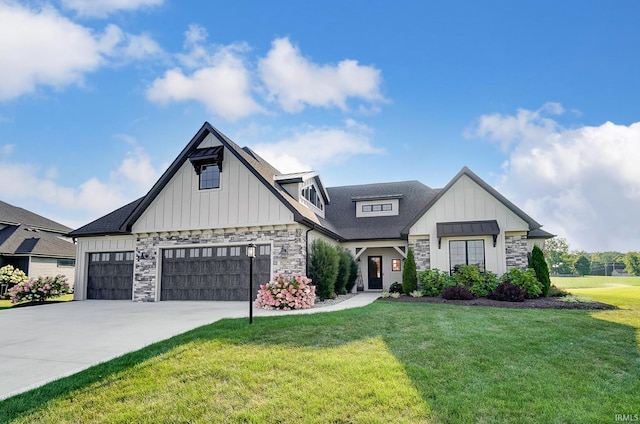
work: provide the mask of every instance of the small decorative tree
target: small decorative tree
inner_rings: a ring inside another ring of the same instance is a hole
[[[315,239],[311,246],[308,274],[316,288],[316,295],[323,299],[335,298],[335,284],[338,272],[339,261],[339,257],[336,249],[325,241],[320,239]]]
[[[351,270],[350,265],[351,257],[347,250],[343,248],[337,248],[339,259],[338,268],[338,272],[335,285],[335,290],[337,294],[347,294],[347,285],[350,275]]]
[[[0,282],[4,287],[3,289],[7,291],[17,284],[27,281],[28,279],[27,275],[21,270],[10,265],[6,265],[0,269]],[[1,295],[4,292],[0,292]]]
[[[347,293],[351,293],[358,277],[358,264],[354,259],[350,251],[347,252],[349,256],[350,266],[350,271],[348,280],[346,285],[346,289]]]
[[[408,249],[407,256],[404,262],[404,266],[402,274],[402,283],[403,291],[406,295],[417,289],[417,276],[416,265],[412,249]]]
[[[548,266],[545,260],[543,251],[536,245],[534,245],[529,261],[529,268],[532,268],[535,272],[537,280],[541,283],[542,287],[542,296],[547,296],[551,285]]]

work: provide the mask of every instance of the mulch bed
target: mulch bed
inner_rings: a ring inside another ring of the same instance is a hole
[[[378,301],[391,302],[435,303],[436,304],[449,304],[469,306],[487,306],[504,308],[547,309],[599,310],[606,310],[617,309],[615,306],[598,302],[570,302],[564,301],[557,297],[548,297],[533,299],[527,299],[523,302],[514,302],[498,301],[484,298],[480,298],[471,300],[449,300],[438,297],[419,297],[415,298],[407,295],[403,295],[396,299],[390,297],[386,298],[379,298]]]

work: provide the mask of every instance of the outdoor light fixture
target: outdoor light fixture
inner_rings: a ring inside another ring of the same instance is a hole
[[[253,261],[255,257],[256,249],[255,244],[251,243],[247,245],[247,255],[250,260],[250,265],[249,274],[250,272],[249,281],[249,323],[252,324],[253,320],[253,297],[252,299],[253,293]]]

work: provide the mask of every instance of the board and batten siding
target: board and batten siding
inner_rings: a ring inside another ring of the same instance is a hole
[[[135,251],[135,246],[136,240],[134,235],[124,235],[122,236],[112,236],[90,237],[86,238],[82,237],[77,239],[76,252],[76,269],[74,295],[74,300],[85,300],[87,295],[87,283],[88,261],[90,253],[103,252]]]
[[[131,228],[133,233],[143,233],[169,231],[177,231],[265,225],[278,225],[294,223],[293,213],[248,169],[232,153],[227,150],[224,155],[219,189],[199,190],[199,178],[188,159]],[[210,134],[198,148],[211,147],[220,143]]]
[[[431,242],[431,269],[449,270],[449,240],[459,240],[470,239],[470,237],[443,238],[441,246],[439,249],[436,227],[436,223],[441,222],[496,220],[500,229],[495,249],[492,237],[472,237],[485,240],[485,258],[487,270],[491,271],[500,275],[506,271],[505,233],[526,231],[530,230],[528,224],[487,191],[466,175],[462,175],[447,191],[411,228],[409,234],[410,239],[428,235]]]

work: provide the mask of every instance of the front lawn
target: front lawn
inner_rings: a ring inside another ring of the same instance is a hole
[[[581,277],[551,277],[552,284],[565,289],[582,288],[609,287],[617,287],[640,286],[640,277],[635,276],[623,277],[601,276],[585,276]]]
[[[454,422],[613,422],[616,414],[640,413],[640,354],[635,336],[640,324],[626,325],[592,317],[589,311],[500,309],[487,307],[378,302],[368,307],[331,313],[264,318],[259,316],[250,327],[245,319],[220,321],[154,345],[0,403],[0,422],[264,422]]]
[[[22,306],[25,302],[16,304],[12,304],[10,300],[6,299],[0,299],[0,310],[12,308],[17,307],[24,307]],[[50,303],[53,302],[64,302],[73,300],[73,294],[68,294],[58,297],[51,298],[46,301]],[[38,306],[37,304],[33,306]]]

